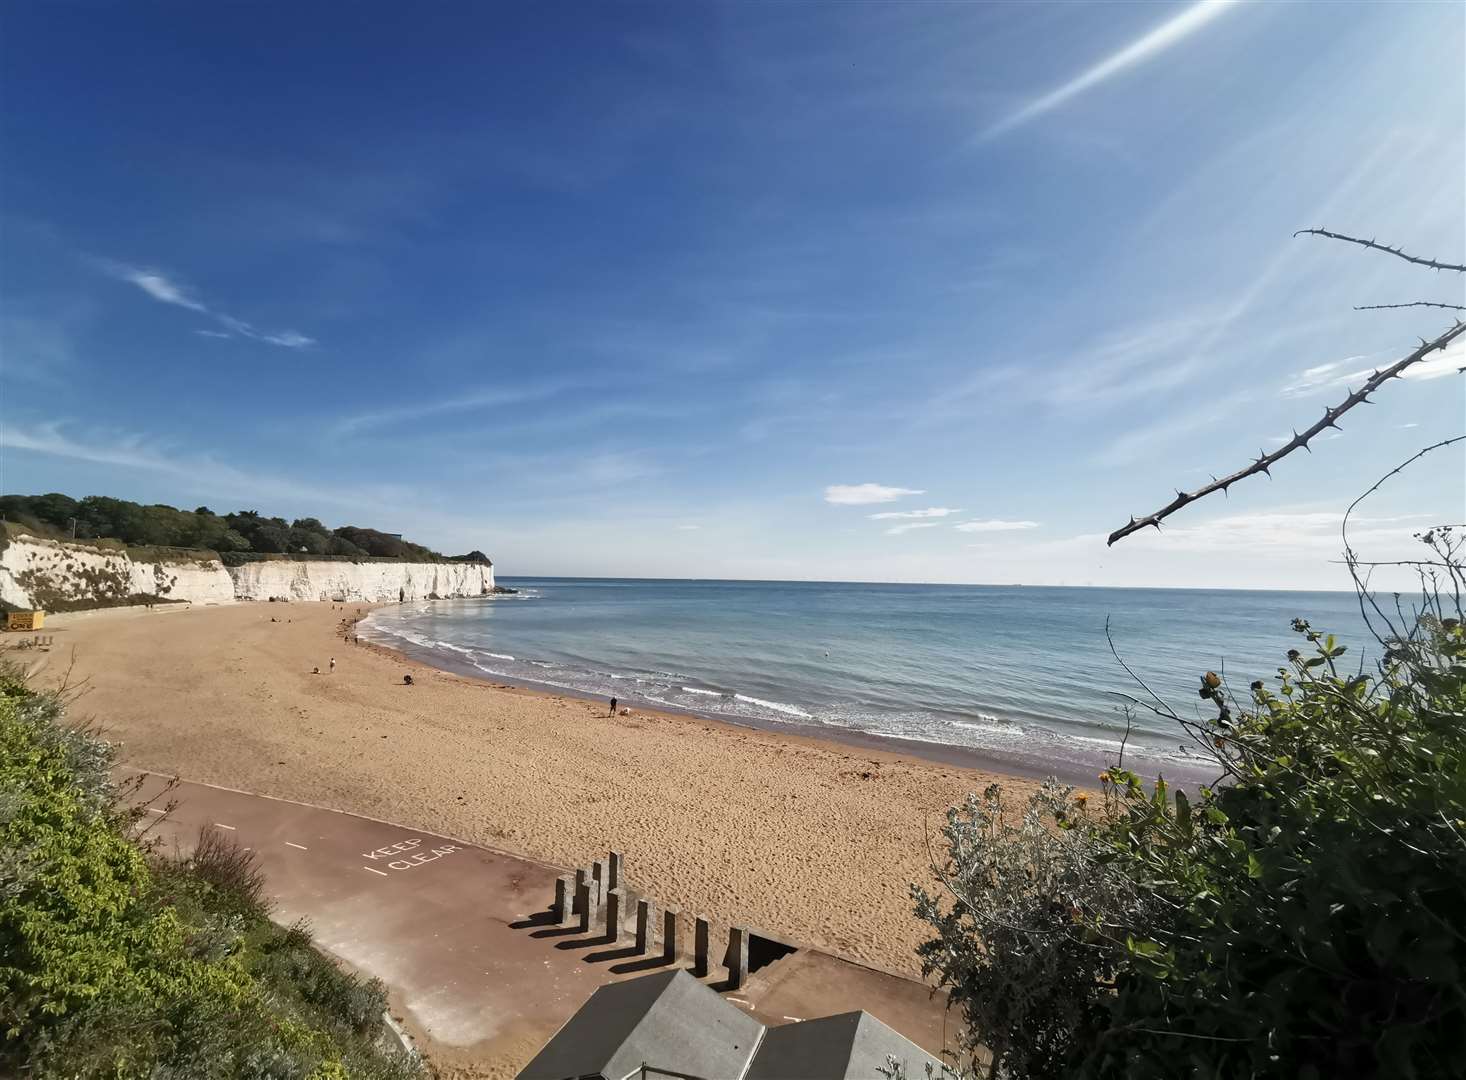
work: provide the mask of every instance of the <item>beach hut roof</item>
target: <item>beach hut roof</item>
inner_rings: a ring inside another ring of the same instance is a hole
[[[932,1064],[936,1077],[944,1075],[937,1060],[869,1013],[857,1011],[769,1028],[743,1080],[874,1080],[883,1076],[891,1057],[904,1066],[906,1076],[918,1080],[926,1075],[926,1064]]]
[[[518,1075],[518,1080],[622,1080],[640,1076],[643,1064],[663,1073],[714,1080],[878,1080],[891,1057],[903,1064],[909,1077],[924,1078],[928,1062],[937,1076],[945,1075],[936,1059],[868,1013],[860,1011],[767,1028],[681,969],[656,973],[599,988]]]
[[[657,973],[600,987],[518,1075],[518,1080],[563,1080],[590,1077],[618,1080],[639,1072],[643,1064],[701,1077],[736,1078],[743,1076],[764,1029],[762,1024],[728,1003],[683,970]]]

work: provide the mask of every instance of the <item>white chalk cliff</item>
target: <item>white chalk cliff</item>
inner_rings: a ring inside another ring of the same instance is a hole
[[[12,532],[0,535],[0,600],[13,607],[61,610],[114,605],[147,598],[207,604],[230,603],[239,600],[323,600],[370,602],[482,596],[493,590],[495,582],[491,563],[415,563],[384,561],[266,560],[229,568],[205,553],[171,552],[154,560],[133,559],[125,549],[83,542],[72,543]]]
[[[270,599],[378,602],[481,596],[494,590],[494,567],[485,563],[426,563],[268,560],[230,568],[236,599],[266,601]]]

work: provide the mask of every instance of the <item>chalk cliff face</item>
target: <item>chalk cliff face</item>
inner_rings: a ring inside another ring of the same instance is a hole
[[[26,534],[11,535],[0,550],[0,601],[16,607],[57,611],[140,602],[148,598],[209,604],[248,600],[323,600],[373,602],[482,596],[494,589],[494,568],[488,563],[426,563],[269,560],[227,569],[216,559],[181,553],[154,561],[134,560],[126,551],[88,544],[60,542]]]
[[[206,603],[233,602],[233,583],[218,559],[201,559],[185,555],[159,561],[134,561],[125,550],[91,545],[66,543],[28,535],[11,536],[0,551],[0,600],[17,607],[56,610],[123,604],[138,596]]]
[[[382,602],[436,598],[475,597],[489,593],[495,585],[492,565],[473,563],[423,563],[272,560],[248,563],[229,569],[237,599],[265,601],[271,599]]]

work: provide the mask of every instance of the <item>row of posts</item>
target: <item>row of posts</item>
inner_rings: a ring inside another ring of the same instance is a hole
[[[603,923],[608,944],[620,943],[629,891],[623,886],[623,854],[612,851],[607,860],[597,860],[591,866],[557,878],[552,913],[554,922],[561,927],[576,926],[581,933],[587,933]],[[728,943],[723,962],[728,972],[727,989],[739,989],[748,976],[749,932],[745,927],[734,926],[729,929]],[[653,955],[655,921],[654,902],[646,897],[636,899],[635,955]],[[679,953],[680,907],[666,904],[662,910],[661,958],[666,964],[674,963]],[[702,978],[710,973],[711,922],[706,917],[697,916],[694,921],[693,975]]]

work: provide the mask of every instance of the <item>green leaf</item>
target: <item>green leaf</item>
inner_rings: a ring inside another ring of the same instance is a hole
[[[1263,871],[1262,865],[1254,853],[1249,852],[1247,858],[1248,875],[1250,878],[1257,879],[1261,878]]]

